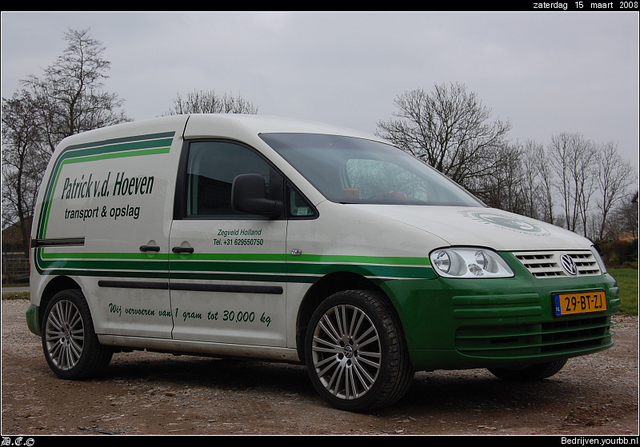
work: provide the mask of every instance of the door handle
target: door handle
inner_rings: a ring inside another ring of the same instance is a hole
[[[190,254],[194,252],[194,248],[190,247],[183,247],[177,246],[179,247],[174,247],[172,248],[172,252],[178,254]]]
[[[139,248],[140,251],[145,252],[158,252],[160,251],[160,247],[159,246],[151,245],[141,245]]]

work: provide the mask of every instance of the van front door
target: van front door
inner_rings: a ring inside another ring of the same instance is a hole
[[[271,179],[273,172],[269,164],[249,147],[230,141],[193,141],[185,145],[179,176],[182,185],[176,197],[178,205],[170,236],[170,293],[174,324],[172,337],[177,340],[211,342],[237,345],[239,350],[244,345],[285,346],[286,336],[285,316],[286,288],[284,255],[287,221],[235,213],[231,207],[231,186],[236,175],[250,173],[261,174],[272,191],[275,187]]]

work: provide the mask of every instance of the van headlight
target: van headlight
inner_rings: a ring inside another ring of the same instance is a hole
[[[596,246],[591,246],[590,248],[594,258],[599,267],[601,271],[602,274],[607,273],[607,269],[604,262],[599,253],[595,247]]]
[[[438,275],[449,278],[500,278],[513,277],[514,273],[502,258],[495,252],[491,250],[478,248],[448,248],[444,249],[437,249],[430,254],[430,260],[431,264]]]

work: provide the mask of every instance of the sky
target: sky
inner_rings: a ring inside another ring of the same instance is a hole
[[[166,114],[178,94],[210,89],[221,95],[240,96],[258,108],[258,113],[321,121],[373,134],[379,121],[393,118],[395,98],[416,88],[431,92],[435,84],[461,83],[492,111],[491,120],[508,120],[512,127],[507,137],[514,141],[532,140],[545,145],[562,132],[578,133],[598,144],[613,142],[621,155],[638,167],[639,25],[638,12],[562,12],[11,12],[2,12],[2,96],[9,99],[20,87],[19,81],[30,75],[41,76],[44,68],[54,63],[68,45],[63,36],[68,29],[90,29],[91,36],[106,47],[103,57],[112,63],[103,87],[125,100],[123,107],[127,115],[136,121]]]

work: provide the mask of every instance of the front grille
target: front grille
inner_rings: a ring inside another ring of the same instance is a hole
[[[463,354],[474,357],[499,359],[537,357],[548,355],[565,355],[569,356],[596,350],[612,345],[610,327],[612,323],[609,316],[599,316],[537,324],[533,324],[489,326],[468,326],[459,328],[455,335],[456,349]]]
[[[550,278],[571,276],[565,270],[562,266],[561,257],[564,252],[572,258],[576,265],[578,270],[578,276],[592,276],[599,275],[601,272],[593,253],[589,250],[582,251],[565,251],[567,252],[551,251],[519,252],[512,253],[536,278]]]

